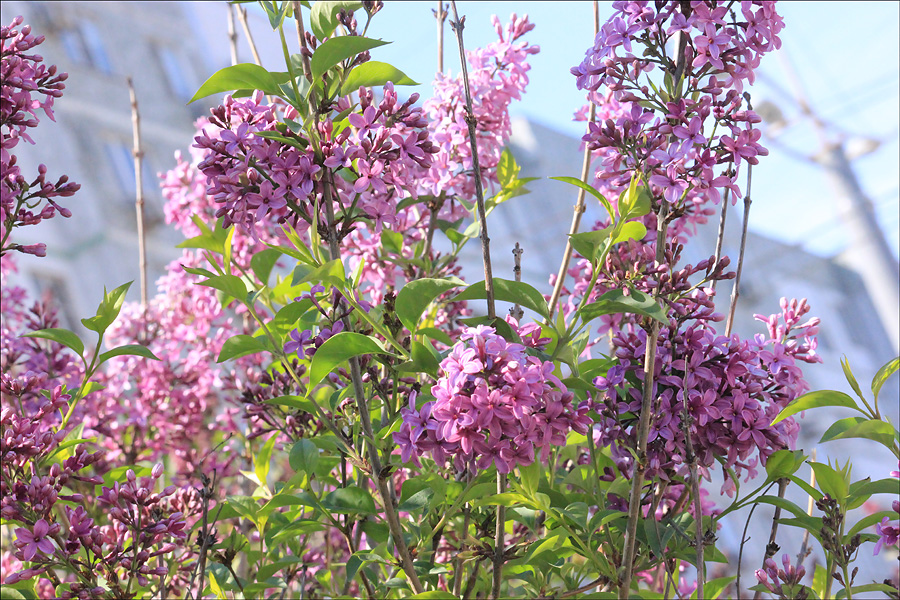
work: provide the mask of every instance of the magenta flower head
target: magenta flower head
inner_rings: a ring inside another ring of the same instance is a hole
[[[509,472],[517,466],[532,464],[538,449],[542,460],[546,460],[553,445],[563,445],[570,429],[585,433],[592,422],[587,416],[587,406],[576,407],[573,403],[574,397],[553,373],[553,364],[527,354],[524,345],[508,342],[487,325],[466,329],[458,342],[441,364],[441,376],[431,390],[435,398],[417,410],[412,399],[409,408],[402,411],[403,425],[393,438],[400,447],[403,460],[416,460],[427,451],[438,462],[452,458],[458,470],[488,469],[493,463],[501,474]]]

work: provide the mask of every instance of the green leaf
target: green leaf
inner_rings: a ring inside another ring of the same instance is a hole
[[[435,490],[430,488],[425,488],[413,494],[398,506],[398,510],[404,512],[416,512],[426,510],[429,506],[431,499],[435,494]]]
[[[856,402],[850,396],[843,392],[828,390],[822,390],[808,393],[801,396],[784,408],[772,422],[773,425],[797,413],[813,408],[828,406],[835,406],[858,409]]]
[[[890,424],[874,419],[867,420],[860,417],[850,417],[835,422],[823,435],[819,442],[824,442],[836,439],[861,438],[876,441],[891,449],[895,435],[895,430]]]
[[[458,597],[448,592],[440,590],[431,590],[407,597],[411,600],[458,600]]]
[[[881,583],[872,583],[856,586],[852,586],[850,590],[854,598],[870,598],[867,592],[880,592],[890,598],[896,596],[897,590],[892,586]],[[837,600],[848,597],[847,589],[841,589],[836,593],[835,598]]]
[[[327,1],[320,0],[314,3],[311,10],[310,25],[313,33],[319,40],[323,40],[334,32],[338,24],[338,20],[337,16],[342,9],[351,12],[362,8],[362,2],[349,0]]]
[[[841,366],[847,380],[851,387],[858,397],[863,398],[862,392],[858,383],[850,368],[849,362],[845,356],[841,356]]]
[[[346,579],[348,582],[354,579],[359,569],[365,565],[374,562],[385,562],[383,558],[376,554],[369,552],[356,551],[347,561],[346,566]]]
[[[391,81],[394,85],[415,86],[420,84],[395,67],[387,63],[376,61],[368,61],[351,69],[341,89],[341,95],[347,95],[356,91],[361,87],[374,87],[381,86]]]
[[[639,221],[628,221],[622,225],[612,243],[615,244],[629,240],[633,240],[642,241],[647,234],[647,229],[645,225]]]
[[[420,279],[409,282],[398,292],[395,302],[396,313],[401,322],[411,332],[415,332],[419,321],[426,308],[438,297],[449,290],[466,284],[456,277],[445,279]]]
[[[298,265],[295,269],[292,276],[292,285],[297,285],[308,282],[328,284],[339,288],[344,285],[346,277],[343,264],[340,259],[334,259],[310,271],[306,265]]]
[[[289,455],[289,463],[292,469],[296,472],[302,472],[310,475],[314,473],[319,459],[319,449],[314,443],[307,439],[301,439],[291,447]]]
[[[114,357],[127,355],[134,356],[139,356],[154,360],[160,360],[145,346],[137,344],[132,344],[128,345],[124,345],[113,349],[101,354],[99,358],[99,365]]]
[[[495,299],[512,303],[517,303],[536,312],[541,316],[549,319],[549,310],[542,294],[537,290],[526,283],[494,278],[493,282]],[[485,282],[483,281],[471,285],[465,290],[452,299],[455,301],[478,299],[486,299]]]
[[[287,395],[283,396],[280,396],[263,401],[267,404],[277,405],[299,410],[310,413],[315,413],[315,408],[313,404],[309,399],[298,396],[292,396]]]
[[[843,505],[848,497],[849,490],[849,486],[843,475],[843,474],[826,464],[814,462],[809,463],[815,473],[818,487],[825,493],[829,495]]]
[[[258,453],[254,456],[254,471],[261,484],[265,486],[271,463],[271,457],[275,442],[278,436],[273,434],[264,444]]]
[[[604,314],[627,313],[638,314],[652,318],[665,325],[669,323],[666,312],[652,296],[637,290],[629,290],[629,296],[625,295],[623,290],[615,289],[605,293],[594,302],[584,307],[580,312],[581,317],[585,323]]]
[[[520,169],[512,154],[508,148],[504,148],[496,168],[497,176],[502,187],[508,187],[512,182],[517,180]]]
[[[792,451],[786,450],[778,450],[767,459],[765,467],[768,481],[775,481],[781,478],[793,475],[800,467],[803,463],[805,457],[801,451]]]
[[[614,219],[615,215],[612,207],[609,201],[597,190],[591,186],[574,177],[549,177],[552,179],[568,183],[582,189],[597,198],[608,212],[610,219]]]
[[[649,213],[651,209],[651,203],[650,194],[645,185],[639,185],[639,177],[636,173],[632,178],[628,189],[621,194],[619,199],[618,208],[623,219],[630,219],[643,216]]]
[[[33,590],[36,581],[32,579],[15,584],[3,584],[0,588],[0,600],[37,600],[38,596]]]
[[[326,376],[337,368],[342,363],[352,357],[368,354],[388,354],[373,338],[355,332],[343,331],[326,340],[317,350],[312,360],[310,368],[310,389],[319,384]]]
[[[886,516],[892,519],[896,518],[897,513],[891,510],[887,511],[880,511],[863,517],[855,524],[851,527],[849,531],[845,534],[845,538],[849,540],[851,538],[856,534],[868,527],[872,527],[877,523],[881,523]],[[898,494],[898,489],[893,492]]]
[[[359,36],[338,36],[325,41],[315,50],[310,62],[313,79],[317,79],[327,71],[344,60],[354,57],[363,52],[390,43]]]
[[[736,575],[716,578],[705,582],[704,588],[705,600],[716,600],[722,592],[730,583],[736,579]],[[698,591],[696,589],[690,597],[692,599],[696,599]]]
[[[258,338],[243,334],[239,334],[227,339],[224,343],[217,359],[217,363],[221,363],[227,360],[237,358],[264,351],[268,349],[267,345],[264,339]]]
[[[571,234],[569,238],[571,246],[582,256],[593,263],[597,261],[605,245],[609,244],[609,236],[612,231],[611,226],[603,229]]]
[[[260,90],[269,95],[280,95],[281,91],[276,80],[271,73],[262,67],[251,63],[242,63],[221,69],[208,78],[202,85],[188,103],[189,104],[197,100],[214,94],[243,89]]]
[[[24,334],[20,337],[26,337],[46,339],[56,342],[71,349],[76,352],[79,356],[83,356],[84,352],[84,347],[83,343],[75,333],[66,329],[58,328],[49,328]]]
[[[130,286],[134,282],[129,282],[120,286],[109,292],[104,288],[104,297],[97,310],[96,316],[86,319],[81,320],[82,324],[88,329],[101,334],[114,322],[118,315],[124,302],[125,296]]]
[[[893,359],[880,368],[874,377],[871,384],[871,388],[875,397],[877,398],[883,385],[887,380],[889,378],[900,369],[900,357],[898,357]]]
[[[267,248],[254,254],[251,259],[251,268],[261,283],[266,286],[271,272],[278,259],[282,254],[280,250],[273,248]]]
[[[199,285],[217,289],[232,297],[241,301],[245,301],[247,294],[247,290],[245,282],[240,278],[234,275],[217,275],[199,283]]]
[[[425,345],[420,342],[413,340],[411,343],[411,354],[412,360],[398,366],[398,371],[407,372],[414,372],[425,373],[437,377],[439,366],[439,360]]]
[[[365,489],[358,487],[349,487],[345,488],[340,488],[326,495],[322,501],[322,505],[327,509],[333,512],[344,514],[354,513],[367,514],[372,514],[376,512],[375,503],[370,493]]]
[[[251,63],[242,63],[221,69],[211,75],[188,102],[188,104],[196,100],[224,92],[230,92],[236,90],[259,90],[267,94],[281,96],[281,91],[278,87],[278,83],[271,73],[259,66]]]
[[[477,507],[484,506],[503,506],[508,507],[524,505],[529,506],[532,504],[527,497],[521,494],[512,492],[504,492],[506,493],[494,494],[473,501],[472,505]]]

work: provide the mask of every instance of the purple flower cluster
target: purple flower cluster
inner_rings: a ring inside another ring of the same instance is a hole
[[[441,365],[441,376],[432,388],[435,400],[425,403],[419,410],[415,406],[415,395],[411,395],[409,408],[402,410],[403,424],[394,437],[405,463],[412,460],[418,465],[418,457],[427,452],[439,463],[452,459],[457,470],[488,469],[493,463],[501,473],[507,473],[519,465],[529,465],[534,461],[536,449],[540,448],[540,460],[546,461],[553,445],[565,445],[567,433],[572,430],[585,434],[591,422],[587,405],[574,406],[574,397],[553,373],[553,364],[528,355],[523,345],[508,342],[490,327],[480,326],[466,330]]]
[[[767,558],[764,563],[764,569],[758,569],[755,573],[757,580],[771,593],[782,599],[793,599],[802,600],[808,597],[808,593],[801,588],[801,581],[807,572],[802,565],[792,566],[789,555],[785,554],[782,557],[783,569],[779,569],[772,558]]]
[[[503,149],[511,133],[509,107],[513,100],[519,100],[529,81],[527,73],[530,69],[528,57],[539,52],[540,48],[520,39],[535,27],[526,15],[520,18],[513,14],[505,28],[495,15],[491,21],[500,40],[467,52],[468,71],[476,128],[479,162],[484,182],[497,183],[496,169]],[[443,193],[473,200],[475,189],[471,174],[473,167],[466,115],[466,99],[461,76],[450,77],[439,72],[433,84],[434,96],[425,102],[423,107],[429,120],[429,128],[438,150],[425,182],[427,192],[436,195]],[[464,214],[452,216],[457,219]]]
[[[792,419],[786,419],[773,426],[771,422],[784,407],[808,389],[796,361],[817,362],[821,360],[815,352],[818,319],[813,319],[802,325],[796,325],[809,308],[804,301],[782,301],[784,312],[764,319],[770,325],[782,320],[791,326],[779,328],[779,337],[774,339],[759,335],[751,341],[716,334],[707,319],[701,319],[684,329],[663,328],[658,341],[653,389],[653,411],[648,448],[649,460],[648,475],[667,479],[683,471],[686,458],[686,431],[690,432],[694,452],[702,469],[709,469],[717,458],[739,475],[746,469],[748,477],[754,477],[756,465],[781,448],[794,447],[799,427]],[[627,449],[634,446],[642,393],[641,386],[626,384],[626,378],[641,382],[647,335],[643,328],[632,332],[620,331],[611,340],[619,363],[594,382],[603,395],[599,406],[601,445],[611,445],[614,459],[622,472],[630,473],[633,457]],[[722,492],[734,494],[734,481],[726,476]],[[690,422],[684,423],[682,416],[686,411]]]
[[[43,257],[47,251],[44,243],[25,245],[15,244],[5,245],[13,227],[33,225],[58,213],[65,217],[71,216],[71,211],[57,204],[54,198],[72,196],[81,186],[68,182],[68,176],[62,176],[54,183],[46,180],[47,168],[40,164],[38,175],[33,181],[26,180],[12,151],[21,139],[34,143],[27,131],[39,125],[37,110],[41,108],[48,118],[54,120],[52,108],[54,99],[61,97],[67,74],[57,72],[56,65],[47,67],[40,55],[31,53],[33,49],[44,41],[44,37],[32,35],[30,25],[22,26],[23,18],[17,15],[9,26],[0,27],[0,112],[0,229],[0,255],[12,250]]]

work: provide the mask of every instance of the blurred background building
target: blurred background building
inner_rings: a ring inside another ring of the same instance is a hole
[[[93,314],[104,286],[111,288],[139,277],[131,114],[126,77],[133,76],[140,105],[144,156],[148,264],[150,282],[163,274],[165,265],[179,254],[177,233],[165,226],[156,172],[172,168],[174,150],[186,152],[192,142],[194,119],[207,113],[213,99],[185,104],[208,75],[232,62],[226,35],[227,12],[223,2],[25,2],[9,0],[1,5],[4,24],[20,13],[46,41],[39,49],[46,61],[69,73],[65,94],[55,105],[57,124],[45,122],[33,134],[37,146],[22,143],[15,149],[24,173],[35,173],[39,163],[48,164],[51,175],[67,174],[83,188],[64,204],[74,212],[71,219],[56,218],[33,233],[26,228],[17,233],[20,243],[48,242],[47,258],[20,257],[17,281],[36,294],[48,291],[58,299],[66,326],[79,329],[79,318]],[[896,130],[879,139],[841,135],[815,114],[800,89],[787,93],[771,93],[757,107],[767,121],[767,137],[774,156],[784,143],[778,135],[788,124],[785,113],[814,122],[819,139],[778,155],[806,178],[826,179],[839,208],[835,220],[848,231],[845,247],[837,253],[810,252],[802,243],[782,241],[750,231],[735,332],[746,337],[763,330],[752,315],[778,313],[780,297],[809,298],[813,314],[822,318],[818,349],[825,363],[805,369],[811,388],[849,390],[840,367],[840,356],[846,355],[864,388],[879,367],[900,352],[900,313],[897,260],[850,161],[895,145]],[[577,136],[559,131],[534,118],[515,118],[510,146],[525,175],[543,178],[528,185],[533,192],[498,207],[489,222],[496,276],[512,279],[514,244],[523,246],[523,279],[549,294],[549,275],[559,268],[576,194],[572,187],[545,177],[578,174],[582,159]],[[857,475],[881,478],[896,466],[887,452],[855,452],[853,442],[831,443],[819,447],[819,459],[853,456]],[[265,65],[277,66],[283,59],[265,17],[252,11],[249,21]],[[839,411],[819,411],[805,418],[800,446],[810,450],[833,420],[849,415]],[[693,264],[714,254],[717,222],[701,227],[684,258]],[[774,185],[797,186],[788,178],[766,184],[768,164],[764,158],[754,175],[754,190],[769,190],[754,205],[791,203],[796,197],[778,197],[770,191]],[[740,205],[730,210],[724,253],[736,259],[740,236]],[[882,403],[895,424],[900,420],[900,389],[896,376],[882,392]],[[482,279],[479,252],[474,246],[463,258],[468,281]],[[588,228],[600,217],[598,206],[589,202],[581,230]],[[239,62],[252,60],[244,35],[239,30]],[[729,282],[719,290],[723,312],[731,289]],[[897,221],[889,221],[888,238],[896,239]],[[133,286],[129,298],[137,299],[137,286]]]

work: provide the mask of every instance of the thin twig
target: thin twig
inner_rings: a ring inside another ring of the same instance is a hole
[[[203,537],[200,546],[200,555],[197,563],[192,572],[190,580],[186,589],[187,591],[186,600],[192,600],[192,590],[195,578],[199,571],[200,579],[200,592],[203,588],[203,582],[205,570],[207,552],[212,540],[208,520],[209,501],[212,497],[216,481],[216,474],[214,470],[212,480],[201,474],[203,485],[202,489],[200,490],[202,502],[201,527],[198,535]],[[220,505],[219,510],[225,505]]]
[[[556,310],[571,259],[573,249],[571,243],[571,236],[578,232],[582,216],[585,211],[585,200],[586,190],[579,188],[572,221],[567,239],[565,251],[549,302],[550,317],[552,318]],[[589,145],[585,142],[585,146],[581,174],[581,181],[586,184],[590,172],[591,152]],[[593,0],[594,18],[594,28],[595,38],[599,31],[599,11],[598,0]],[[589,101],[588,128],[594,120],[596,113],[596,107],[594,103]]]
[[[741,593],[740,583],[741,579],[743,552],[745,543],[751,539],[747,537],[747,531],[754,512],[759,505],[758,503],[753,503],[744,526],[739,547],[737,570],[737,575],[735,585],[736,597],[740,597]],[[773,482],[763,492],[764,496],[775,483]]]
[[[748,164],[747,183],[746,190],[743,201],[744,207],[740,248],[735,280],[733,286],[728,317],[726,324],[726,337],[731,335],[736,309],[737,303],[740,293],[740,284],[747,240],[750,207],[752,202],[751,197],[752,175],[752,165]],[[747,102],[748,109],[752,111],[752,106],[749,93],[745,92],[743,97]]]
[[[737,269],[732,291],[728,316],[726,326],[725,335],[730,336],[732,331],[737,304],[740,293],[740,285],[744,260],[747,239],[750,208],[752,202],[750,193],[752,180],[752,165],[748,165],[747,190],[743,202],[744,206],[742,227],[742,231]]]
[[[234,13],[234,7],[231,3],[227,3],[228,17],[228,35],[230,51],[231,64],[235,65],[239,63],[238,53],[237,34]]]
[[[311,63],[308,54],[309,54],[303,22],[300,2],[297,0],[293,0],[293,7],[299,44],[301,48],[302,63],[304,74],[308,81],[312,81]]]
[[[768,543],[766,547],[762,567],[764,569],[766,560],[774,556],[777,552],[777,546],[775,542],[778,528],[778,523],[781,516],[781,506],[776,506],[773,516],[772,526]],[[789,480],[785,478],[778,479],[778,497],[782,499],[784,498]],[[759,600],[762,596],[762,591],[756,591],[752,600]]]
[[[809,544],[810,533],[808,529],[805,529],[800,550],[797,556],[796,565],[798,568],[810,553]],[[813,512],[814,502],[814,498],[810,495],[808,499],[807,515],[811,517]],[[816,481],[816,473],[814,469],[811,469],[810,482],[810,487],[815,489]],[[813,448],[811,455],[811,461],[815,463],[817,456],[817,449]]]
[[[469,138],[471,149],[475,184],[477,208],[481,231],[482,254],[484,266],[488,316],[491,320],[496,317],[495,303],[490,252],[490,240],[487,229],[485,205],[481,171],[479,163],[476,134],[476,121],[472,104],[472,97],[469,84],[463,39],[464,19],[459,19],[455,0],[450,0],[454,19],[450,24],[457,37],[460,57],[462,78],[464,86],[466,101],[466,112],[465,119],[468,126]]]
[[[639,425],[636,433],[638,447],[632,475],[632,482],[623,554],[624,573],[619,583],[618,594],[620,598],[628,598],[633,575],[634,563],[637,549],[636,536],[642,498],[641,493],[646,465],[648,441],[650,428],[655,373],[656,349],[659,333],[659,321],[652,320],[646,342],[642,384],[643,390]],[[660,197],[657,217],[656,266],[664,264],[669,205],[666,198]],[[681,72],[685,58],[684,48],[687,40],[679,31],[676,46],[679,50],[676,59],[676,72]],[[690,4],[681,3],[681,9],[685,17],[690,16]],[[659,301],[660,288],[658,285],[654,294],[655,301]]]
[[[691,435],[691,427],[692,417],[689,412],[688,362],[685,358],[685,368],[683,378],[683,404],[682,423],[686,444],[686,455],[689,468],[690,480],[690,493],[694,503],[695,533],[695,546],[697,566],[697,598],[704,598],[705,574],[704,548],[705,544],[705,531],[703,526],[702,503],[700,493],[699,472]]]
[[[410,554],[403,535],[403,530],[398,518],[394,504],[393,482],[390,473],[385,473],[378,453],[378,449],[374,442],[376,438],[372,426],[362,380],[362,375],[357,357],[351,357],[349,361],[351,378],[363,433],[368,438],[369,460],[372,470],[372,476],[376,483],[383,502],[385,513],[395,546],[400,556],[402,567],[416,593],[422,593],[424,589],[418,577]],[[335,223],[331,181],[326,176],[323,180],[323,202],[326,212],[328,231],[328,241],[331,260],[340,259],[340,248]],[[342,319],[345,331],[353,331],[348,317]]]
[[[132,152],[134,161],[136,196],[135,204],[136,208],[137,230],[139,249],[140,288],[142,310],[144,315],[142,332],[146,326],[146,314],[148,301],[147,278],[146,243],[144,225],[144,203],[142,170],[143,160],[143,152],[141,146],[140,117],[137,98],[132,78],[128,77],[127,81],[130,97],[133,135],[133,148]]]
[[[521,264],[521,256],[524,251],[516,241],[515,247],[512,251],[514,258],[514,277],[516,282],[521,282],[522,273]],[[518,321],[522,319],[524,315],[524,312],[518,302],[513,307],[509,309],[509,314]]]
[[[256,46],[252,36],[247,18],[247,9],[238,5],[237,10],[237,14],[241,24],[255,62],[258,66],[262,66],[262,62]]]
[[[499,505],[496,508],[495,543],[493,561],[493,568],[492,589],[490,598],[494,600],[500,598],[500,590],[502,582],[502,571],[504,560],[505,530],[505,506]],[[501,494],[506,491],[507,475],[498,471],[497,474],[497,493]]]
[[[444,22],[448,14],[445,7],[443,0],[438,0],[438,9],[434,12],[437,23],[437,71],[442,74],[444,70],[444,61],[443,57],[444,45]]]
[[[718,228],[713,267],[714,268],[718,267],[721,256],[724,240],[726,219],[727,207],[730,200],[730,188],[726,188],[725,193],[725,197],[722,203]],[[714,279],[712,282],[712,287],[715,291],[718,279]]]

